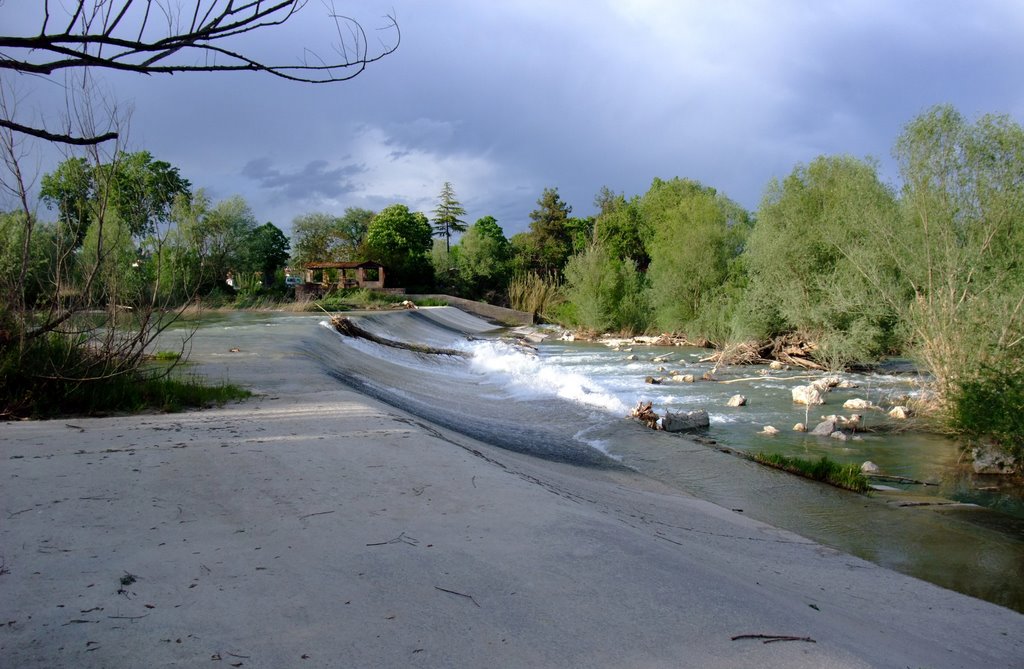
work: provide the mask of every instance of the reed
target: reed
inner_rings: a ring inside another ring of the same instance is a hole
[[[543,277],[535,273],[516,275],[510,282],[508,288],[509,301],[512,308],[539,316],[551,313],[554,308],[561,300],[560,287],[555,280]]]

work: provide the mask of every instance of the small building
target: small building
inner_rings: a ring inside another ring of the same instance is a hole
[[[306,264],[304,270],[305,286],[320,286],[324,292],[334,289],[355,288],[363,288],[380,290],[384,288],[385,272],[383,265],[372,261],[360,262],[315,262]]]

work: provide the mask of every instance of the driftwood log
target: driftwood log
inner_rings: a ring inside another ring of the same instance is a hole
[[[659,418],[658,414],[652,409],[652,402],[644,402],[640,401],[635,408],[631,410],[629,417],[633,418],[643,423],[652,429],[656,429]]]
[[[472,357],[471,353],[455,349],[432,347],[421,344],[409,343],[383,338],[376,335],[362,328],[349,318],[337,316],[331,319],[331,324],[335,330],[344,335],[356,338],[364,339],[383,346],[411,351],[419,353],[435,355],[445,355],[463,357]]]

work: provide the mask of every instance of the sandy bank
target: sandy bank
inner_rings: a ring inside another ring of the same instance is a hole
[[[178,666],[307,667],[743,667],[1013,667],[1024,659],[1024,616],[887,570],[623,472],[587,470],[530,459],[466,439],[340,388],[280,337],[268,336],[259,349],[231,353],[231,330],[200,330],[192,353],[205,374],[253,386],[265,396],[221,409],[187,414],[0,424],[0,558],[0,665],[14,667],[145,667]],[[815,640],[771,643],[731,637],[744,634],[779,634]]]

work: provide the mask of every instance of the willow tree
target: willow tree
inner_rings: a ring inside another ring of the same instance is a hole
[[[886,255],[876,229],[898,229],[898,213],[895,195],[879,179],[874,164],[847,156],[820,156],[807,165],[797,166],[783,181],[771,181],[760,206],[744,257],[750,281],[741,316],[742,324],[754,337],[769,337],[796,331],[815,345],[819,359],[832,367],[873,358],[892,349],[899,337],[898,317],[906,298],[896,282],[896,265]],[[872,270],[870,282],[863,274],[865,267]]]
[[[940,397],[945,397],[961,381],[987,365],[994,365],[1011,374],[1024,370],[1024,223],[1024,129],[1007,116],[985,115],[972,124],[950,106],[937,106],[910,122],[898,140],[895,152],[902,180],[900,225],[878,225],[868,232],[879,237],[890,261],[899,267],[903,290],[911,294],[906,316],[916,353],[936,379]],[[881,287],[885,286],[871,266],[864,266],[863,272]],[[897,304],[903,293],[882,292]]]
[[[654,311],[654,321],[665,330],[686,330],[707,308],[718,309],[723,305],[709,303],[712,297],[729,278],[731,264],[743,249],[743,241],[749,230],[749,214],[741,207],[715,190],[692,180],[676,178],[666,181],[657,178],[639,203],[650,264],[647,273],[649,287],[649,302]]]

